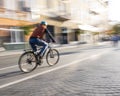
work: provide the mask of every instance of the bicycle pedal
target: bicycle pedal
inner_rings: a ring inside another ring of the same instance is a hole
[[[41,64],[42,63],[38,63],[39,67]]]
[[[39,65],[41,65],[41,63],[39,62],[36,63]]]

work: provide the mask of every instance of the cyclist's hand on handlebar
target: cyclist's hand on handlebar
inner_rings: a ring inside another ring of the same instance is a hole
[[[56,43],[56,41],[54,40],[51,42]]]

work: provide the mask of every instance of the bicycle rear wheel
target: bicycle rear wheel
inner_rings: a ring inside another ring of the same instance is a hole
[[[50,49],[46,55],[46,60],[49,66],[52,66],[58,63],[59,59],[59,52],[55,49]]]
[[[18,64],[21,71],[27,73],[32,71],[36,68],[38,64],[37,63],[36,64],[37,60],[33,52],[31,51],[29,51],[24,53],[20,56]]]

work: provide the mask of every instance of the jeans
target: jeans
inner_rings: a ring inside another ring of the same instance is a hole
[[[35,53],[37,51],[37,46],[42,46],[42,47],[39,53],[40,54],[40,56],[43,56],[48,47],[48,43],[43,40],[42,40],[38,38],[31,37],[29,41],[29,43],[30,43],[31,47]],[[36,45],[38,45],[36,46]]]

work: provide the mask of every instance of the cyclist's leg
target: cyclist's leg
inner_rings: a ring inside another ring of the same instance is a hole
[[[37,64],[40,64],[41,62],[38,56],[39,53],[37,51],[37,46],[35,45],[39,45],[39,41],[38,38],[32,38],[31,40],[31,37],[29,42],[33,51],[34,51],[36,59],[37,59]]]
[[[37,42],[37,38],[30,38],[29,43],[33,51],[36,52],[37,50],[36,46]]]
[[[39,46],[43,46],[42,47],[39,54],[40,54],[41,57],[43,57],[43,56],[46,51],[48,47],[48,43],[40,39],[37,41],[39,41],[37,45]]]

